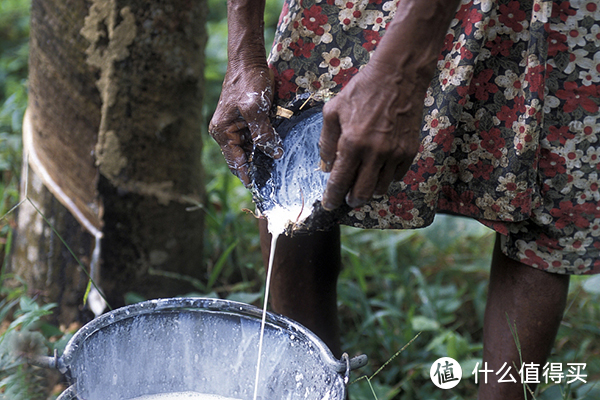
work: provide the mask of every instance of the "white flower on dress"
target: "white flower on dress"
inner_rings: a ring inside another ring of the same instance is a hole
[[[600,50],[596,54],[595,52],[593,59],[587,58],[587,61],[585,67],[582,66],[582,70],[580,72],[579,77],[582,81],[583,85],[589,86],[593,83],[600,82]]]
[[[582,197],[588,201],[594,200],[599,202],[600,198],[600,180],[597,173],[593,172],[586,177],[586,179],[577,180],[574,184],[577,188],[583,190],[584,197]]]
[[[590,17],[596,21],[600,21],[600,5],[597,0],[571,0],[569,5],[573,8],[578,10],[576,14],[570,18],[574,18],[576,21],[580,21],[586,16]]]
[[[347,214],[351,217],[355,218],[360,221],[364,221],[366,214],[370,212],[371,208],[372,207],[368,204],[358,209],[353,209]]]
[[[547,95],[544,99],[544,112],[548,114],[552,112],[552,109],[558,108],[560,105],[560,100],[556,97],[551,95]]]
[[[383,12],[376,10],[369,10],[365,11],[366,16],[365,19],[367,25],[371,26],[370,29],[374,31],[378,31],[385,28],[391,19],[388,14],[387,17]]]
[[[588,33],[585,38],[588,42],[594,43],[596,47],[600,47],[600,25],[596,24],[590,28],[590,29]],[[600,21],[600,20],[596,20],[596,21]]]
[[[498,86],[505,88],[504,91],[504,95],[507,100],[511,100],[518,95],[523,93],[523,89],[528,85],[524,78],[524,74],[519,75],[515,74],[512,70],[507,70],[505,75],[500,75],[496,77],[495,82]]]
[[[316,88],[313,84],[317,79],[318,81],[317,76],[314,72],[310,71],[308,71],[302,76],[298,76],[295,81],[296,85],[310,92],[314,92]]]
[[[434,134],[440,130],[440,129],[444,129],[450,127],[450,121],[448,117],[444,115],[440,115],[439,110],[435,109],[429,114],[424,117],[425,125],[422,130],[426,130],[430,132],[430,134]]]
[[[504,192],[508,198],[513,199],[519,193],[525,192],[527,188],[527,183],[523,181],[517,181],[516,176],[512,173],[508,173],[504,176],[501,176],[498,178],[499,182],[498,186],[496,187],[496,191],[500,192]]]
[[[373,203],[368,212],[370,218],[379,222],[377,228],[381,229],[385,229],[389,228],[390,220],[392,215],[389,211],[388,200],[387,195],[376,199],[379,201]]]
[[[469,80],[473,73],[473,66],[459,66],[461,59],[460,53],[454,56],[453,58],[450,52],[443,60],[438,61],[438,69],[441,70],[439,76],[439,80],[442,90],[446,90],[449,85],[458,86],[462,83]]]
[[[596,218],[590,225],[589,230],[590,228],[590,234],[594,237],[599,237],[600,235],[600,218]]]
[[[321,86],[320,90],[329,89],[333,89],[337,84],[336,82],[332,81],[332,74],[328,73],[324,73],[318,79]]]
[[[383,4],[382,9],[383,11],[390,12],[390,18],[393,18],[397,9],[398,4],[399,0],[389,0],[391,1],[387,1]]]
[[[584,174],[581,170],[576,170],[566,174],[567,181],[564,186],[560,191],[560,193],[565,194],[569,194],[573,192],[573,186],[580,181],[584,180]],[[552,180],[549,180],[545,183],[552,185]]]
[[[600,119],[595,116],[586,116],[583,121],[573,121],[569,124],[569,128],[572,132],[576,133],[576,139],[578,143],[585,140],[591,143],[594,143],[598,141],[598,137],[600,134]]]
[[[586,150],[586,154],[580,159],[585,163],[588,164],[593,167],[600,163],[600,147],[595,147],[591,146]]]
[[[511,128],[515,134],[514,136],[513,145],[516,150],[517,154],[522,154],[537,147],[539,134],[539,127],[537,122],[533,121],[525,115],[519,115],[518,119],[514,121]]]
[[[431,87],[428,87],[424,104],[427,107],[429,107],[433,105],[435,101],[435,99],[433,96],[433,91]]]
[[[559,244],[564,247],[565,252],[572,252],[581,255],[585,254],[588,247],[593,244],[593,238],[588,236],[587,237],[587,232],[583,231],[577,231],[572,235],[565,237],[559,238]]]
[[[581,168],[581,159],[583,156],[583,151],[577,148],[577,142],[574,140],[567,140],[565,144],[562,148],[556,150],[565,159],[565,163],[568,170],[578,169]]]
[[[566,35],[567,44],[568,44],[570,48],[574,48],[576,46],[580,46],[582,47],[586,45],[586,41],[585,38],[588,33],[587,29],[583,26],[579,26],[576,21],[572,17],[567,19],[568,20],[564,23],[554,25],[555,30]]]
[[[290,61],[293,57],[293,51],[289,47],[290,43],[292,42],[292,38],[286,38],[280,42],[276,47],[275,51],[272,52],[270,62],[271,63],[278,61],[278,57],[285,61]]]
[[[532,22],[538,21],[542,23],[547,23],[551,16],[553,3],[546,1],[535,0],[532,10]]]
[[[418,188],[419,192],[424,194],[424,202],[431,207],[434,207],[437,202],[439,198],[439,194],[441,187],[440,181],[437,176],[431,176],[424,182],[419,183]]]
[[[473,4],[476,5],[480,5],[481,9],[481,11],[485,13],[491,10],[492,6],[496,3],[492,0],[473,0]],[[468,1],[464,1],[461,3],[465,4],[468,4]]]
[[[324,68],[328,68],[328,71],[333,75],[337,75],[341,69],[349,69],[352,65],[352,59],[349,57],[341,57],[341,52],[339,48],[334,48],[329,52],[323,52],[322,54],[323,60],[318,67]]]
[[[340,9],[338,16],[341,25],[344,30],[357,26],[363,29],[365,29],[367,25],[365,18],[365,10],[368,4],[368,0],[335,0],[335,3]]]

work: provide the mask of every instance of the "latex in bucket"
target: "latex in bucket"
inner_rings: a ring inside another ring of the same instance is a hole
[[[110,312],[87,324],[74,335],[67,345],[64,354],[57,361],[59,370],[73,383],[61,396],[58,400],[122,400],[152,394],[190,391],[240,399],[252,399],[258,350],[261,310],[247,304],[215,299],[183,298],[147,301]],[[268,313],[265,334],[258,394],[260,399],[287,399],[344,400],[346,393],[344,374],[347,364],[334,358],[324,343],[306,328],[284,317]]]

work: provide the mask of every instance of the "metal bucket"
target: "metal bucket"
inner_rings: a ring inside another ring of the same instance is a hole
[[[179,298],[149,301],[118,309],[103,315],[87,324],[74,335],[67,345],[63,355],[51,362],[73,383],[57,400],[123,400],[151,394],[189,392],[218,395],[238,399],[252,399],[253,395],[262,311],[254,306],[225,300],[196,298]],[[258,395],[262,399],[289,399],[293,398],[343,400],[346,395],[347,376],[350,370],[366,364],[366,356],[337,360],[318,337],[294,321],[272,313],[267,313]]]

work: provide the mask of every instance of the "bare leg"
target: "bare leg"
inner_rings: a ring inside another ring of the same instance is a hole
[[[336,289],[337,279],[341,266],[341,255],[339,226],[331,231],[323,232],[316,232],[310,235],[297,236],[292,238],[282,235],[278,239],[271,281],[271,304],[274,311],[301,323],[322,339],[337,357],[341,356],[340,336],[337,309],[337,293]],[[261,247],[264,262],[267,266],[270,248],[271,236],[267,231],[265,221],[259,221],[261,241]]]
[[[516,345],[510,330],[506,315],[512,324],[516,325],[524,363],[536,363],[543,367],[552,348],[565,307],[570,276],[548,273],[531,267],[509,258],[502,253],[499,246],[500,238],[497,236],[492,263],[489,289],[484,321],[484,351],[483,360],[494,373],[488,373],[488,384],[483,384],[484,374],[479,374],[479,400],[507,399],[516,400],[524,398],[523,386],[520,382],[518,371],[521,365]],[[512,367],[510,371],[518,383],[498,383],[499,376],[495,374],[505,362]],[[530,385],[532,391],[536,385]]]

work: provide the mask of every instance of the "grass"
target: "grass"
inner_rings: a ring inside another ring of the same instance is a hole
[[[365,353],[371,358],[369,365],[353,375],[350,391],[354,400],[391,399],[475,399],[476,386],[470,373],[482,355],[482,329],[493,234],[474,221],[440,215],[432,227],[414,231],[367,231],[343,227],[343,259],[345,267],[339,281],[339,305],[343,335],[343,348],[352,355]],[[260,305],[265,277],[261,258],[256,221],[244,208],[253,209],[250,194],[228,170],[216,145],[205,132],[204,164],[206,168],[207,203],[199,205],[206,213],[205,257],[207,276],[196,284],[196,294],[230,299]],[[26,103],[26,76],[28,21],[28,3],[23,0],[1,0],[0,12],[0,216],[19,202],[18,189],[21,159],[20,124]],[[24,283],[9,286],[4,283],[9,279],[19,282],[18,278],[5,274],[3,269],[0,275],[0,318],[3,335],[0,341],[0,398],[11,400],[45,398],[47,379],[9,350],[17,334],[26,336],[32,350],[41,352],[60,351],[76,327],[55,327],[44,323],[43,316],[52,311],[52,305],[38,303],[30,296]],[[567,310],[550,362],[565,364],[575,362],[587,362],[588,383],[572,385],[542,385],[535,394],[538,400],[571,399],[600,399],[600,278],[572,277]],[[211,0],[209,30],[211,35],[207,55],[207,99],[204,112],[208,121],[218,96],[225,60],[222,51],[214,51],[225,43],[224,2]],[[429,369],[433,361],[442,356],[449,356],[461,362],[464,373],[463,381],[453,390],[445,391],[436,388],[429,380]],[[0,263],[4,264],[4,254],[10,247],[16,214],[10,214],[0,224]],[[125,298],[131,303],[142,300],[138,294],[128,293]],[[273,26],[276,16],[272,11],[267,25]],[[270,3],[269,11],[278,7]]]

